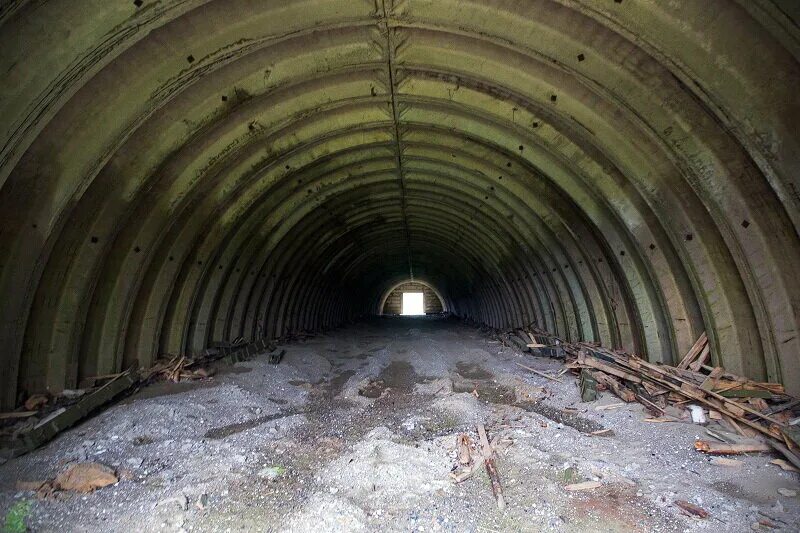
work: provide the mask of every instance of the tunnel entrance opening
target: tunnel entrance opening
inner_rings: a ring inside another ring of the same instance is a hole
[[[380,311],[381,315],[402,315],[406,316],[417,315],[434,315],[447,311],[444,298],[441,293],[426,282],[415,280],[399,283],[388,289],[381,300]],[[406,303],[408,297],[409,307],[413,300],[419,299],[418,303],[412,304],[420,306],[411,310]],[[405,296],[415,294],[422,296]]]
[[[415,316],[424,315],[424,297],[422,292],[404,292],[402,295],[402,315],[407,316]]]

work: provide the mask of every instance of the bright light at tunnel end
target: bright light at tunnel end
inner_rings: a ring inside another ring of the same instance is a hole
[[[423,292],[404,292],[402,302],[402,315],[409,316],[424,315]]]

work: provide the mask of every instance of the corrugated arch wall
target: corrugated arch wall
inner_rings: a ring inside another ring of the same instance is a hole
[[[7,408],[25,393],[75,386],[80,377],[116,371],[134,362],[147,367],[159,353],[193,353],[220,339],[274,337],[290,331],[329,328],[361,314],[379,312],[380,299],[392,285],[413,277],[430,281],[452,312],[499,328],[532,323],[570,340],[592,340],[638,352],[654,361],[674,362],[703,330],[708,331],[715,362],[754,378],[781,381],[800,394],[800,301],[799,76],[800,36],[796,3],[782,0],[723,0],[664,2],[648,0],[168,0],[40,2],[13,0],[0,6],[0,137],[0,403]]]

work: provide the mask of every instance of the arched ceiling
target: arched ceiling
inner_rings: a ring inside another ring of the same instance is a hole
[[[498,328],[532,323],[568,340],[588,340],[636,351],[654,361],[675,362],[703,330],[708,331],[715,363],[752,377],[781,381],[800,393],[800,259],[799,10],[788,0],[297,0],[83,0],[42,2],[13,0],[0,7],[1,147],[0,156],[0,334],[3,405],[13,405],[19,394],[74,386],[82,376],[114,372],[135,362],[147,367],[159,353],[195,353],[215,341],[279,336],[290,331],[330,328],[364,313],[376,313],[387,289],[409,278],[426,280],[442,294],[448,310]]]

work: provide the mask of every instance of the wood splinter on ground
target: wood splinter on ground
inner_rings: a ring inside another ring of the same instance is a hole
[[[601,487],[602,483],[598,481],[592,481],[588,481],[567,485],[565,487],[566,490],[571,491],[578,491],[595,489]]]
[[[480,439],[484,464],[491,483],[492,492],[495,497],[499,509],[504,510],[506,506],[499,477],[494,460],[492,456],[493,454],[484,425],[481,424],[477,426]]]
[[[460,483],[470,478],[475,471],[477,471],[483,462],[483,459],[480,457],[473,461],[471,453],[472,442],[468,434],[462,433],[457,438],[456,446],[459,465],[450,475],[455,483]]]
[[[684,511],[688,515],[697,517],[703,519],[707,518],[709,514],[706,510],[685,500],[675,500],[674,503],[676,505]]]
[[[530,367],[517,362],[514,363],[524,369],[534,373],[535,374],[555,382],[562,383],[562,380],[554,377]]]
[[[695,440],[695,448],[699,451],[714,455],[740,454],[747,453],[757,453],[771,451],[768,445],[758,442],[729,444],[703,440]]]
[[[457,438],[458,454],[458,459],[460,464],[465,465],[470,464],[471,460],[470,447],[471,449],[471,440],[468,434],[463,433]]]

